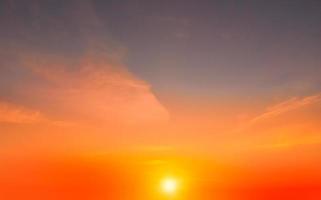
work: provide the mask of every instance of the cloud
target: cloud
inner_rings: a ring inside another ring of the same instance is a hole
[[[257,116],[250,121],[250,124],[254,124],[259,122],[262,121],[276,117],[286,113],[292,111],[317,103],[321,101],[321,94],[316,94],[318,95],[314,95],[301,98],[296,97],[292,98],[273,106],[267,108],[265,112]]]
[[[275,150],[284,149],[288,149],[298,147],[303,147],[319,145],[321,144],[321,138],[318,134],[317,136],[311,136],[295,138],[286,138],[276,139],[276,140],[271,142],[271,141],[267,144],[259,145],[259,148],[273,149]]]
[[[41,84],[30,85],[26,84],[24,90],[26,96],[30,96],[36,101],[43,102],[40,104],[47,104],[46,107],[55,107],[54,111],[44,107],[46,112],[57,112],[59,117],[68,116],[74,118],[109,122],[132,123],[142,123],[154,121],[163,121],[168,119],[168,113],[155,96],[147,83],[137,78],[132,74],[123,66],[112,61],[106,56],[88,55],[83,57],[73,65],[67,64],[71,61],[62,57],[43,55],[29,56],[23,60],[25,66],[35,76],[40,80]]]
[[[54,2],[31,0],[27,2],[22,2],[15,0],[5,0],[0,10],[3,14],[0,18],[0,26],[5,28],[0,30],[0,99],[5,100],[0,103],[0,121],[1,145],[0,152],[30,151],[35,152],[72,149],[96,148],[113,149],[119,146],[139,145],[143,141],[152,140],[159,131],[156,127],[162,127],[169,118],[169,112],[158,99],[152,89],[151,85],[131,72],[129,66],[124,63],[127,49],[112,38],[110,34],[108,25],[105,21],[100,19],[95,2],[90,0],[78,1],[73,0],[69,1],[58,0]]]
[[[94,1],[58,1],[53,4],[46,2],[33,0],[22,4],[16,0],[4,2],[7,6],[3,8],[4,18],[10,19],[10,24],[0,35],[0,42],[6,45],[0,48],[0,62],[1,66],[0,71],[0,96],[26,108],[30,107],[35,108],[50,120],[69,123],[78,122],[97,122],[110,125],[115,124],[140,124],[152,122],[166,121],[169,116],[168,112],[155,96],[149,84],[132,74],[123,63],[123,54],[125,48],[120,45],[111,37],[105,23],[98,17]],[[2,20],[0,25],[8,25],[8,21]]]
[[[320,115],[318,111],[321,107],[321,93],[316,93],[318,94],[302,97],[294,97],[283,101],[277,104],[269,106],[265,109],[265,111],[253,117],[247,116],[246,117],[235,130],[235,133],[243,133],[238,135],[241,137],[238,139],[246,141],[246,145],[251,146],[280,146],[280,147],[300,145],[304,143],[310,144],[309,143],[316,140],[315,138],[319,138],[320,127],[319,124]],[[297,141],[303,141],[301,143]]]
[[[0,123],[34,123],[41,122],[45,120],[43,116],[40,113],[40,112],[30,110],[23,107],[12,104],[5,102],[0,102]]]
[[[294,97],[274,105],[267,107],[264,112],[246,121],[242,125],[237,131],[240,135],[241,139],[247,148],[261,148],[269,150],[283,151],[298,148],[307,150],[315,146],[320,145],[320,122],[321,94],[317,92],[316,94],[299,98],[300,97]]]

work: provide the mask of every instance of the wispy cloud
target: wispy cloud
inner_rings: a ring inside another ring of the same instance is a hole
[[[113,63],[108,57],[92,55],[85,56],[74,65],[70,65],[67,59],[60,57],[53,57],[41,54],[36,56],[30,57],[24,60],[24,66],[32,72],[34,76],[41,80],[41,84],[33,85],[26,84],[24,90],[26,95],[32,96],[36,100],[40,101],[48,107],[52,105],[56,108],[55,112],[60,111],[59,115],[63,115],[70,114],[79,118],[93,119],[103,121],[114,121],[130,123],[164,120],[168,119],[168,112],[159,102],[151,90],[149,84],[137,78],[126,69],[126,67],[120,64]]]
[[[97,121],[110,124],[119,123],[135,123],[163,121],[168,119],[168,112],[156,97],[148,83],[129,72],[128,67],[122,64],[123,52],[124,47],[117,44],[110,36],[109,31],[96,13],[95,6],[91,0],[81,2],[75,1],[66,2],[53,11],[46,13],[50,6],[47,2],[32,1],[22,5],[28,14],[30,21],[26,21],[17,13],[21,11],[14,6],[5,13],[6,17],[12,20],[13,28],[4,31],[21,31],[20,37],[7,39],[3,42],[11,48],[0,47],[0,52],[4,52],[0,57],[0,62],[5,70],[0,71],[0,79],[3,78],[3,85],[10,85],[10,100],[26,107],[34,107],[50,119],[54,119],[61,122],[77,120],[86,121]],[[39,35],[38,28],[54,31],[43,32]],[[3,92],[0,87],[0,97],[6,97],[7,93]],[[13,5],[21,4],[17,1],[12,1]],[[37,21],[39,15],[43,17]],[[8,80],[4,77],[13,77]],[[9,17],[13,15],[17,16],[15,18]],[[4,91],[9,90],[6,86]],[[6,3],[11,5],[8,0]]]
[[[296,147],[302,147],[307,146],[320,145],[321,143],[321,137],[319,136],[306,136],[308,137],[290,138],[285,138],[270,142],[267,144],[260,145],[257,147],[261,148],[278,150],[283,149],[288,149]]]
[[[18,105],[8,103],[6,102],[0,101],[0,123],[34,123],[46,121],[42,114],[39,112],[28,109],[21,106],[16,106]]]
[[[259,115],[253,118],[250,122],[250,124],[254,124],[258,122],[273,118],[288,112],[299,109],[303,107],[311,105],[321,101],[321,94],[316,94],[318,95],[314,95],[301,98],[296,97],[292,98],[280,103],[267,108],[266,111]]]

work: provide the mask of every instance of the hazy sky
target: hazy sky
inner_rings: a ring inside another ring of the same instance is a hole
[[[214,189],[228,187],[234,191],[223,190],[230,196],[245,192],[236,199],[321,199],[321,25],[321,0],[311,0],[127,0],[0,0],[0,199],[161,199],[169,197],[155,192],[153,187],[170,171],[183,180],[187,189],[178,194],[177,199],[219,199]]]
[[[256,97],[279,95],[285,92],[289,95],[299,95],[316,92],[320,89],[320,79],[318,75],[320,71],[320,8],[321,4],[316,1],[178,1],[159,2],[147,1],[133,1],[125,2],[113,1],[109,3],[97,2],[97,15],[103,19],[114,38],[127,48],[128,52],[127,58],[128,68],[136,74],[151,83],[155,90],[165,93],[171,91],[180,94],[192,96],[221,98],[227,96],[246,98],[247,96]]]
[[[122,1],[13,1],[0,2],[0,57],[0,121],[3,135],[8,143],[29,137],[27,133],[47,135],[63,135],[61,129],[67,132],[75,132],[89,138],[96,134],[108,143],[128,145],[192,146],[213,148],[213,143],[223,147],[227,144],[249,146],[276,145],[280,143],[308,143],[312,140],[319,141],[320,100],[321,70],[321,3],[317,1]],[[15,136],[11,140],[13,133],[26,134],[26,137]]]

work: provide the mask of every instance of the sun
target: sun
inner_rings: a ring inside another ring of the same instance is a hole
[[[161,182],[161,188],[163,192],[170,195],[175,193],[177,189],[178,185],[178,183],[176,179],[172,177],[168,177],[164,178]]]

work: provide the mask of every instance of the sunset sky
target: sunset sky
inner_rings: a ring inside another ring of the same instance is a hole
[[[115,199],[123,200],[128,199],[202,199],[235,200],[294,199],[321,200],[321,0],[246,0],[242,1],[230,0],[78,0],[0,0],[0,199],[9,200],[22,199],[84,199],[88,200]],[[159,182],[173,179],[178,192],[171,197],[158,191]]]

